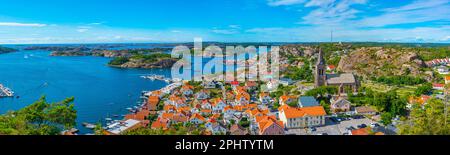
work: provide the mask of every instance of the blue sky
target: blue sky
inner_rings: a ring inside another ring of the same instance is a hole
[[[450,0],[301,0],[165,0],[41,0],[0,0],[0,44],[45,43],[101,43],[156,42],[192,42],[194,37],[199,37],[206,41],[241,42],[322,42],[331,41],[330,33],[334,31],[334,41],[366,41],[389,42],[421,42],[450,43]]]

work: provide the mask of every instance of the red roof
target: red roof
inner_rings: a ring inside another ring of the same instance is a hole
[[[239,82],[237,81],[233,81],[232,80],[231,85],[235,85],[235,86],[239,85]]]
[[[333,65],[328,65],[328,68],[331,70],[333,70],[337,68]]]
[[[446,84],[434,83],[433,82],[433,87],[444,87],[445,85]]]

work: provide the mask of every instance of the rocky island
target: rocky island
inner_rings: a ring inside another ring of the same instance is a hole
[[[173,66],[177,61],[177,59],[173,59],[170,54],[155,53],[157,54],[143,55],[140,54],[129,57],[117,57],[110,61],[109,65],[113,67],[126,68],[142,68],[146,69],[157,68],[169,68]]]
[[[18,50],[10,48],[0,46],[0,54],[8,53],[15,52]]]
[[[140,49],[130,49],[118,50],[96,49],[77,48],[67,47],[44,47],[48,50],[52,49],[56,50],[49,55],[54,56],[93,56],[114,58],[107,64],[112,67],[127,68],[142,68],[146,69],[157,68],[170,68],[176,63],[177,59],[172,59],[170,54],[164,54],[163,52],[170,50],[167,48]]]

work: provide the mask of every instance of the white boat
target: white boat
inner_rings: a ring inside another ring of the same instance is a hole
[[[84,123],[82,124],[85,128],[89,129],[93,129],[96,128],[96,125],[88,123]]]

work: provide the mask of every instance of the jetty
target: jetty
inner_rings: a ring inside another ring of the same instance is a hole
[[[14,92],[9,88],[5,87],[4,85],[0,84],[0,97],[12,97],[14,96]]]

